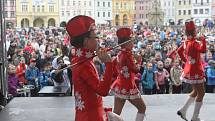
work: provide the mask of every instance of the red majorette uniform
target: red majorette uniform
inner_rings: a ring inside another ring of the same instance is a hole
[[[203,69],[202,61],[200,55],[201,53],[205,53],[206,51],[206,41],[204,37],[200,37],[200,41],[202,42],[198,42],[196,38],[196,30],[195,25],[193,21],[190,21],[185,24],[186,29],[187,40],[179,47],[177,51],[182,60],[186,63],[185,64],[181,78],[184,82],[189,83],[193,85],[199,84],[202,87],[197,87],[193,90],[195,91],[199,89],[200,92],[197,91],[197,95],[193,95],[193,92],[191,92],[191,94],[187,100],[183,107],[178,110],[177,113],[182,119],[187,120],[186,115],[187,111],[191,104],[195,101],[195,103],[193,115],[191,121],[202,121],[199,117],[201,107],[202,107],[203,102],[199,100],[198,99],[200,95],[200,98],[202,94],[200,93],[204,93],[203,85],[205,80],[204,67]]]
[[[99,80],[98,72],[97,71],[95,67],[92,59],[89,59],[89,60],[72,68],[72,78],[74,86],[75,100],[75,106],[76,110],[75,117],[75,121],[106,121],[106,115],[103,107],[102,98],[101,96],[105,96],[108,94],[112,81],[111,82],[112,76],[112,63],[110,62],[105,63],[106,70],[105,71],[103,80]],[[79,16],[75,17],[69,21],[66,27],[67,31],[71,38],[83,35],[85,33],[89,32],[91,27],[95,24],[95,20],[89,17],[85,16]],[[75,56],[72,60],[73,64],[92,57],[94,53],[94,52],[81,48],[77,48],[76,47]]]
[[[204,37],[200,37],[201,42],[198,42],[195,37],[193,38],[189,38],[188,36],[188,38],[178,49],[178,53],[181,58],[185,63],[185,64],[181,78],[183,81],[188,83],[193,84],[203,83],[205,80],[205,76],[204,69],[202,64],[202,60],[201,59],[200,54],[206,52],[206,41]],[[190,24],[186,24],[186,30],[191,30],[195,29],[195,24],[192,22],[188,23]]]
[[[138,68],[137,67],[134,62],[134,58],[132,52],[132,50],[127,50],[129,49],[122,48],[122,49],[117,56],[115,60],[118,75],[116,80],[114,82],[111,87],[111,92],[117,97],[124,99],[133,99],[140,98],[141,96],[139,91],[135,83],[135,74],[139,72]],[[126,28],[122,28],[117,31],[117,34],[118,40],[124,41],[129,40],[132,34],[132,32],[130,29]]]

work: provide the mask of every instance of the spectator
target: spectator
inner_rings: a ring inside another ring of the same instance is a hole
[[[31,43],[33,50],[38,51],[40,50],[40,47],[38,42],[34,39],[33,38]]]
[[[159,61],[158,64],[157,70],[158,69],[155,73],[155,80],[157,92],[157,94],[164,94],[166,91],[165,85],[165,81],[168,77],[169,79],[169,74],[167,70],[163,68],[163,62],[161,61]]]
[[[30,41],[28,41],[28,42],[24,49],[24,52],[30,53],[31,54],[34,50],[33,46],[32,46]]]
[[[182,80],[181,82],[180,78],[182,71],[182,66],[181,68],[179,60],[175,60],[174,62],[174,66],[171,68],[170,73],[171,76],[169,77],[171,77],[172,87],[173,88],[172,91],[173,94],[177,94],[181,93],[182,89]]]
[[[161,40],[164,41],[166,38],[166,30],[165,30],[161,32],[160,35]]]
[[[45,53],[44,55],[46,48],[46,43],[45,42],[47,41],[45,41],[40,45],[39,52],[41,56],[41,59],[44,59],[45,57]]]
[[[158,61],[162,61],[162,56],[160,52],[157,52],[155,55],[155,59],[158,63]]]
[[[154,43],[153,41],[153,49],[157,51],[160,51],[161,49],[161,47],[160,42],[157,38]]]
[[[213,60],[211,60],[208,62],[209,66],[207,68],[206,73],[207,79],[206,88],[206,92],[209,93],[214,93],[215,91],[215,61]]]
[[[16,41],[11,41],[10,44],[9,49],[7,53],[7,56],[10,61],[13,61],[14,60],[13,56],[14,57],[17,45]]]
[[[25,73],[28,66],[25,64],[25,59],[26,58],[22,57],[20,62],[16,69],[16,75],[18,76],[19,80],[19,82],[23,84],[27,84],[27,80],[25,78]]]
[[[149,61],[150,57],[155,55],[155,50],[152,49],[152,45],[150,44],[149,43],[146,47],[145,54],[144,53],[147,63]]]
[[[15,53],[13,60],[14,58],[13,63],[15,66],[19,66],[17,65],[19,64],[21,59],[23,56],[23,49],[21,48],[17,48],[16,51],[16,55]]]
[[[147,63],[147,66],[143,73],[141,78],[143,90],[144,94],[151,95],[149,94],[154,94],[155,92],[155,85],[154,74],[152,66],[152,63],[148,62],[150,63]]]
[[[46,86],[52,86],[53,84],[53,82],[51,78],[51,64],[47,62],[48,63],[44,64],[44,66],[41,72],[40,73],[39,81],[40,89],[41,89]]]
[[[213,60],[213,57],[211,52],[209,50],[206,54],[206,59],[207,63],[209,60]]]
[[[168,51],[167,45],[164,45],[163,49],[161,51],[162,60],[166,60]]]
[[[98,73],[100,79],[102,79],[102,76],[104,72],[104,70],[103,66],[98,57],[95,57],[94,59],[94,63]]]
[[[152,68],[153,72],[157,71],[157,64],[158,60],[157,62],[156,59],[152,57],[149,62],[152,63]]]
[[[53,53],[51,50],[46,50],[48,51],[45,51],[44,55],[43,53],[44,57],[43,59],[40,59],[39,64],[40,62],[39,66],[40,64],[40,68],[42,68],[44,63],[49,62],[51,63],[52,62],[54,58]]]
[[[8,71],[8,89],[9,95],[10,93],[13,97],[18,95],[17,90],[19,87],[19,81],[17,76],[16,75],[16,68],[13,64],[9,64]]]
[[[27,69],[25,75],[26,80],[27,78],[28,84],[29,85],[33,85],[35,88],[31,91],[31,95],[33,96],[37,96],[37,94],[39,86],[38,80],[39,78],[39,70],[36,66],[36,60],[37,59],[33,58],[30,60],[30,64]]]
[[[67,66],[62,57],[59,56],[55,58],[52,63],[52,66],[54,70],[52,70],[51,75],[52,78],[54,82],[54,86],[60,86],[58,87],[62,86],[66,86],[71,87],[70,82],[68,75],[68,73],[71,73],[71,70],[70,69],[66,69],[62,71],[59,71],[59,70],[64,68],[67,67]]]
[[[172,66],[172,60],[169,58],[167,58],[166,60],[165,58],[164,67],[168,72],[170,75],[170,71]],[[165,82],[166,94],[169,94],[170,88],[170,79],[172,78],[165,78]]]
[[[137,48],[140,49],[143,47],[144,43],[144,38],[143,40],[142,35],[139,35],[138,37]]]

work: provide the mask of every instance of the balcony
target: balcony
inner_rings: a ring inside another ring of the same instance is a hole
[[[5,7],[5,11],[16,11],[16,8],[14,7]]]
[[[31,12],[31,15],[34,16],[53,16],[58,15],[58,12],[51,12],[53,13],[49,12]]]
[[[26,16],[41,16],[39,17],[44,16],[42,17],[51,16],[58,16],[58,12],[52,12],[54,13],[46,12],[17,12],[17,15],[23,16],[21,15]]]
[[[209,3],[193,3],[194,8],[195,7],[208,6],[211,4]]]

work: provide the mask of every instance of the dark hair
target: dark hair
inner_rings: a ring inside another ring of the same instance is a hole
[[[79,48],[83,47],[84,40],[85,38],[89,38],[90,36],[90,31],[88,32],[83,34],[79,36],[71,38],[70,41],[71,45],[77,48]]]
[[[61,72],[53,76],[54,81],[58,83],[63,83],[64,81],[63,74],[62,76],[63,72],[62,70]]]
[[[118,39],[118,44],[120,44],[124,42],[129,40],[131,38],[124,38],[122,39]]]
[[[63,56],[62,58],[61,56],[57,58],[57,62],[58,64],[60,60],[63,61]]]
[[[51,66],[51,63],[49,62],[45,62],[43,66],[44,67]]]
[[[67,46],[63,45],[61,47],[62,53],[64,56],[68,56],[69,54],[69,50]]]
[[[189,36],[193,36],[194,38],[195,34],[195,30],[186,30],[186,35]]]

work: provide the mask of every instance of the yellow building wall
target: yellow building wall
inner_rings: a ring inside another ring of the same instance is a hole
[[[214,22],[215,20],[215,3],[212,3],[212,10],[211,8],[212,12],[212,18]]]
[[[16,7],[17,27],[42,27],[40,26],[33,26],[36,25],[43,25],[43,27],[48,27],[48,22],[50,19],[54,19],[55,23],[55,26],[59,26],[59,11],[58,0],[54,0],[55,4],[53,4],[54,8],[54,12],[50,12],[49,9],[49,7],[48,0],[43,0],[44,2],[43,4],[44,8],[44,12],[42,12],[42,5],[40,5],[40,12],[37,11],[37,6],[35,6],[35,11],[33,11],[33,0],[27,0],[27,2],[26,3],[22,3],[20,2],[24,0],[16,0]],[[27,5],[27,11],[23,12],[22,9],[22,5]],[[21,25],[21,21],[24,21],[25,25],[25,26]],[[25,24],[29,23],[29,25],[27,25]]]
[[[188,19],[191,19],[192,15],[192,11],[193,13],[192,8],[192,4],[193,3],[189,4],[189,0],[186,0],[186,4],[184,6],[184,1],[182,0],[181,4],[180,6],[178,0],[176,3],[176,11],[177,9],[176,14],[176,23],[177,21],[177,20],[182,19],[185,21]],[[188,15],[188,11],[187,11],[189,8],[191,11],[191,15]],[[186,14],[187,15],[183,15],[183,10],[186,10]],[[178,15],[178,10],[181,10],[181,15]]]
[[[129,26],[133,25],[134,21],[134,10],[135,0],[114,0],[112,1],[112,5],[113,9],[112,7],[113,14],[112,25],[115,26],[116,26],[116,21],[117,23],[116,16],[117,15],[119,15],[118,24],[120,26]],[[127,24],[123,24],[123,16],[126,15],[127,15]],[[118,7],[117,5],[118,2]]]

